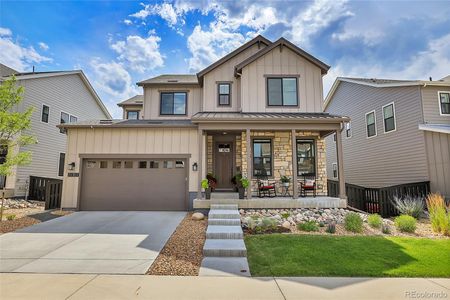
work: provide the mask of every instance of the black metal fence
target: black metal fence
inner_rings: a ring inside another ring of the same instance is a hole
[[[357,209],[371,213],[378,213],[384,217],[388,217],[398,215],[397,211],[393,205],[392,200],[395,195],[399,197],[408,195],[413,196],[420,196],[425,197],[430,191],[430,181],[425,182],[421,182],[404,184],[379,188],[368,188],[356,185],[346,183],[346,190],[348,205]],[[339,193],[339,182],[332,180],[328,180],[327,184],[328,190],[328,196],[333,197],[338,197]]]
[[[45,209],[49,209],[60,208],[61,203],[62,191],[62,187],[63,181],[58,179],[46,178],[42,177],[30,176],[29,190],[29,194],[28,198],[32,200],[45,201]]]

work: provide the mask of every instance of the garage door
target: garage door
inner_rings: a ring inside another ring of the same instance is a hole
[[[82,210],[187,210],[187,166],[186,159],[83,159],[80,208]]]

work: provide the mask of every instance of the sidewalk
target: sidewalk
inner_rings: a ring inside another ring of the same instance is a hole
[[[254,299],[262,300],[267,299],[375,299],[450,299],[450,279],[392,278],[321,278],[317,277],[289,278],[257,278],[235,277],[182,277],[131,275],[92,275],[70,274],[65,275],[49,274],[9,274],[0,274],[0,299],[153,299],[243,299],[247,300]]]

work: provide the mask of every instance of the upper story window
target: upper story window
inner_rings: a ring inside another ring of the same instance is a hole
[[[45,123],[48,123],[49,121],[49,108],[50,110],[49,106],[43,104],[42,106],[41,121]]]
[[[77,122],[77,117],[64,112],[61,112],[60,120],[60,124],[71,123]],[[66,131],[66,129],[62,128],[60,130],[61,133],[65,133]]]
[[[128,119],[135,120],[139,119],[139,111],[127,111],[127,115],[126,118]]]
[[[395,110],[394,103],[390,103],[382,107],[383,112],[384,130],[385,133],[393,131],[397,130],[396,129]]]
[[[352,135],[351,122],[347,122],[349,123],[345,123],[345,133],[347,138],[350,138]]]
[[[375,111],[370,111],[372,112],[367,113],[365,117],[366,117],[366,127],[367,137],[369,138],[377,135],[376,128],[376,120]]]
[[[254,139],[253,142],[253,175],[256,177],[261,177],[272,176],[272,143],[270,139]]]
[[[187,97],[187,92],[161,92],[160,115],[186,115]]]
[[[218,104],[221,106],[227,106],[231,105],[231,84],[229,83],[219,83],[218,86]]]
[[[268,106],[298,106],[298,100],[297,77],[278,77],[277,78],[271,77],[267,77],[267,90]]]
[[[440,112],[441,115],[450,115],[450,92],[439,92],[439,96]]]

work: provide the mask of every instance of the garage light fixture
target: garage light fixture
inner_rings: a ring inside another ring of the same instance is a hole
[[[72,171],[75,169],[75,162],[72,162],[68,164],[68,169]]]
[[[193,163],[192,167],[192,171],[197,171],[198,169],[198,165],[195,161],[195,163]]]

